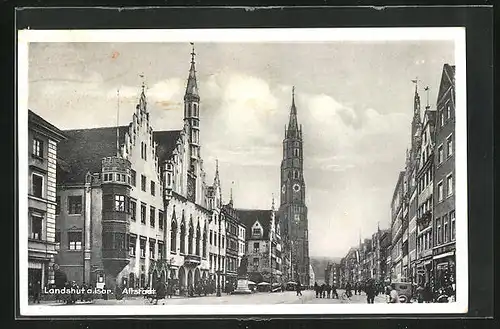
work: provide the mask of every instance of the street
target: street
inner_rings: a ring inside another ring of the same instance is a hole
[[[172,298],[160,300],[157,304],[162,305],[200,305],[237,304],[339,304],[343,303],[360,304],[366,304],[366,294],[358,295],[353,295],[350,299],[316,298],[314,291],[308,290],[302,291],[302,296],[297,296],[295,291],[278,292],[274,293],[263,292],[246,295],[230,295],[224,294],[220,297],[213,295],[202,297],[193,297],[189,298],[176,296]],[[101,299],[97,299],[92,302],[83,303],[77,302],[77,305],[146,305],[155,306],[143,297],[137,297],[133,296],[119,300],[111,299],[105,300]],[[386,300],[384,295],[375,296],[375,303],[385,303]],[[43,304],[68,307],[70,306],[61,303],[49,302],[43,302]],[[343,290],[338,290],[339,296],[342,296]]]

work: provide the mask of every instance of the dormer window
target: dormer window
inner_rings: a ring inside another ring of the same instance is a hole
[[[257,227],[256,227],[252,229],[252,235],[256,236],[260,236],[262,233],[262,232],[261,228]]]

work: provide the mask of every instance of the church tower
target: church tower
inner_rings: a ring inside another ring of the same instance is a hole
[[[305,202],[306,188],[303,172],[303,148],[302,127],[298,124],[297,111],[295,103],[295,87],[292,90],[292,104],[290,109],[289,124],[285,128],[285,137],[283,141],[283,159],[281,163],[281,183],[280,206],[279,212],[282,235],[285,241],[285,247],[288,251],[290,256],[290,265],[289,274],[293,280],[300,280],[301,284],[309,284],[309,253],[307,207]]]
[[[198,179],[200,175],[200,143],[199,139],[200,133],[199,105],[200,101],[198,90],[195,65],[195,56],[194,45],[193,47],[191,57],[191,64],[188,77],[184,99],[184,121],[189,128],[189,162],[187,182],[187,198],[192,202],[197,202],[200,198],[196,196],[201,192],[198,187]]]

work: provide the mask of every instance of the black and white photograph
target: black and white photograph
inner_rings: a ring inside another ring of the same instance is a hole
[[[467,210],[467,163],[465,35],[464,28],[393,28],[134,30],[21,30],[18,39],[18,126],[20,174],[19,181],[19,295],[22,315],[119,315],[312,314],[466,313],[468,305]]]

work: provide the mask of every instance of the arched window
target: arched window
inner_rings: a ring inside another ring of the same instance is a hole
[[[200,242],[201,236],[199,223],[198,222],[196,233],[196,255],[200,256]]]
[[[203,236],[203,255],[201,255],[205,258],[206,258],[207,248],[207,233],[206,224],[205,226]]]
[[[194,229],[192,223],[191,221],[189,229],[188,244],[188,254],[193,254],[193,245],[194,233]]]
[[[185,233],[186,235],[185,228],[185,224],[184,219],[181,224],[180,233],[180,251],[181,253],[185,253]]]
[[[194,103],[193,106],[193,116],[196,117],[198,116],[198,108],[196,103]]]
[[[177,223],[175,219],[175,218],[172,219],[171,228],[170,238],[171,250],[172,252],[176,252],[177,248],[176,247],[177,238],[176,240],[177,232]]]

